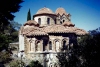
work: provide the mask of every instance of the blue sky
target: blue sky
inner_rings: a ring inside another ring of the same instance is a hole
[[[62,7],[66,10],[66,12],[71,14],[71,21],[74,25],[75,23],[75,26],[81,28],[81,29],[85,29],[86,31],[95,29],[99,27],[100,27],[100,0],[23,0],[26,1],[22,3],[21,6],[22,6],[19,12],[18,12],[14,14],[16,16],[14,20],[19,23],[24,24],[27,20],[27,13],[30,7],[31,14],[32,16],[40,9],[46,6],[48,8],[49,8],[54,12],[55,12],[57,8]]]

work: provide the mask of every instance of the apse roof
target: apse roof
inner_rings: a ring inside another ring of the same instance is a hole
[[[34,20],[30,20],[28,21],[24,24],[24,26],[28,25],[32,26],[30,25],[39,26],[39,24]]]

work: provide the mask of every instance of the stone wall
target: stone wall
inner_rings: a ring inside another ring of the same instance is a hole
[[[56,16],[48,15],[40,15],[42,16],[38,16],[34,17],[34,19],[37,23],[39,18],[41,19],[41,23],[40,26],[44,26],[48,25],[47,22],[48,22],[47,19],[48,18],[50,18],[49,22],[50,24],[49,25],[56,24],[55,23]]]

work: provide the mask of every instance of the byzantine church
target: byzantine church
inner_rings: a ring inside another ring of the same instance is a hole
[[[20,28],[19,33],[19,51],[22,51],[23,50],[25,54],[25,57],[30,59],[33,60],[37,60],[42,63],[43,62],[43,58],[45,57],[48,58],[44,61],[46,61],[46,65],[48,65],[45,67],[59,67],[58,60],[56,56],[57,56],[57,53],[63,51],[63,52],[67,51],[66,52],[71,48],[73,48],[77,43],[77,39],[81,36],[83,36],[89,33],[87,32],[83,29],[81,29],[77,27],[74,26],[76,25],[71,22],[71,15],[65,11],[65,9],[61,7],[57,8],[55,12],[54,12],[50,9],[46,7],[40,9],[35,13],[37,14],[33,15],[33,20],[30,20],[24,23],[22,27]]]

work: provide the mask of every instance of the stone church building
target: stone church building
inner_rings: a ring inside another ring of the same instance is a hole
[[[20,28],[19,33],[19,51],[22,51],[23,50],[25,54],[25,57],[32,60],[37,60],[44,65],[46,65],[46,67],[59,67],[59,62],[57,57],[56,57],[58,52],[60,52],[62,50],[67,52],[67,50],[71,47],[73,47],[76,43],[77,45],[77,39],[78,37],[83,35],[88,34],[85,30],[75,27],[75,23],[74,25],[71,21],[71,15],[68,13],[66,13],[65,9],[61,7],[56,9],[56,11],[54,12],[50,9],[45,7],[40,9],[35,13],[37,14],[33,15],[33,20],[30,20],[23,24],[24,25]]]

